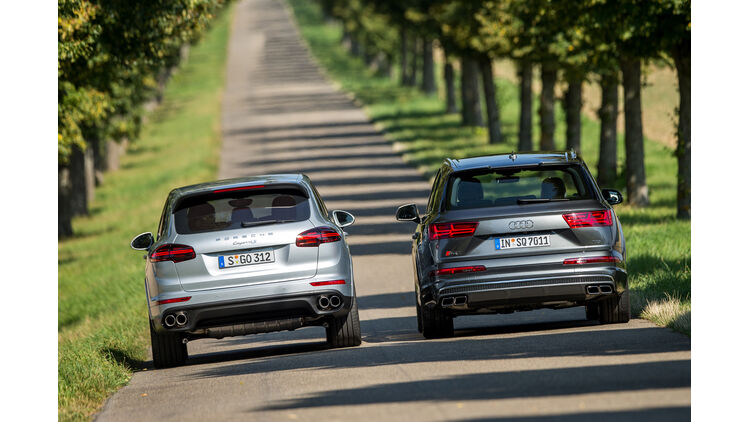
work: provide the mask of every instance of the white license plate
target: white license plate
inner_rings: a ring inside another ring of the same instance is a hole
[[[531,247],[543,247],[550,246],[550,235],[539,235],[535,236],[521,236],[517,237],[495,238],[495,246],[496,250],[507,249]]]
[[[220,270],[221,269],[255,264],[270,263],[275,261],[274,251],[271,249],[266,249],[262,250],[257,250],[250,252],[246,252],[229,255],[223,255],[218,257],[218,265]]]

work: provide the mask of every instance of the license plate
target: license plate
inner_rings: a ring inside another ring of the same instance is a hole
[[[270,263],[275,261],[274,251],[271,249],[266,249],[262,250],[257,250],[250,252],[245,252],[236,254],[219,256],[218,259],[218,265],[220,270],[221,269],[255,264]]]
[[[543,247],[550,246],[550,235],[539,235],[535,236],[523,236],[517,237],[495,238],[495,246],[496,250],[507,249],[531,247]]]

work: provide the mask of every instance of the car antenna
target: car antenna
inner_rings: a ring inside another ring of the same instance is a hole
[[[514,151],[509,154],[509,158],[514,161],[517,157],[516,153]]]

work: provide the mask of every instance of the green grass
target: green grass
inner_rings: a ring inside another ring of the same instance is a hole
[[[180,67],[167,86],[162,104],[152,114],[139,139],[132,143],[126,155],[122,157],[120,170],[105,174],[102,186],[97,189],[90,216],[75,219],[73,225],[76,236],[58,243],[58,414],[60,420],[87,420],[102,404],[106,397],[128,381],[134,370],[142,369],[149,343],[142,254],[128,248],[131,237],[145,231],[155,232],[166,195],[174,187],[214,179],[216,175],[220,142],[220,105],[224,84],[224,72],[231,10],[224,10],[217,18],[203,40],[191,49],[189,59]]]
[[[438,95],[426,96],[416,89],[399,86],[396,80],[377,76],[358,59],[350,57],[340,45],[341,28],[333,24],[325,24],[317,4],[303,0],[289,0],[302,33],[318,62],[343,89],[353,93],[364,106],[369,116],[382,129],[408,162],[416,166],[427,177],[432,176],[445,157],[459,158],[469,156],[509,152],[517,146],[517,122],[520,106],[515,82],[505,79],[496,80],[505,143],[488,145],[484,128],[461,127],[459,114],[444,114],[444,103]],[[628,267],[634,315],[639,315],[648,303],[668,302],[671,298],[679,303],[679,310],[672,319],[690,317],[690,222],[676,220],[676,184],[677,164],[671,150],[659,143],[647,140],[645,146],[646,169],[652,205],[641,210],[620,204],[616,209],[623,224],[627,241]],[[582,123],[582,142],[581,153],[591,170],[595,172],[598,156],[599,122],[584,117]],[[558,148],[564,149],[565,126],[563,113],[558,104],[556,140]],[[689,323],[676,326],[668,318],[652,319],[663,325],[673,326],[680,331],[689,333]],[[624,165],[624,144],[621,138],[619,156],[621,170]],[[534,113],[534,140],[538,139],[538,115]],[[624,180],[615,187],[624,191]],[[649,103],[644,103],[645,113],[649,113]]]

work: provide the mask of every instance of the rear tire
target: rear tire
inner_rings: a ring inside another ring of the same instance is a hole
[[[585,305],[586,315],[586,320],[589,321],[595,321],[600,319],[600,315],[599,310],[600,305],[598,301],[594,303]]]
[[[417,299],[417,294],[415,290],[415,293],[416,314],[418,332],[421,333],[423,332],[423,328],[422,317],[421,307]]]
[[[454,330],[453,317],[442,309],[436,306],[431,309],[429,307],[422,305],[421,310],[422,334],[426,339],[449,337],[453,336]]]
[[[183,343],[180,335],[172,333],[159,333],[155,331],[151,322],[149,324],[150,328],[151,342],[154,367],[158,369],[180,366],[184,364],[188,356],[187,345]]]
[[[326,329],[326,335],[328,344],[334,348],[359,346],[361,343],[361,334],[357,303],[356,302],[356,296],[352,296],[352,306],[348,314],[342,318],[333,318]]]
[[[599,319],[602,324],[622,323],[627,323],[630,319],[630,309],[629,290],[626,289],[619,297],[616,295],[601,302],[599,309],[600,314]]]

